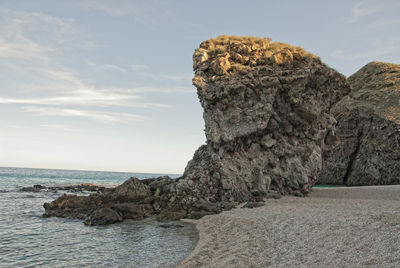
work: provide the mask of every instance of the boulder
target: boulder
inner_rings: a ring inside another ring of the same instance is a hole
[[[40,192],[42,189],[43,188],[35,187],[36,185],[32,187],[28,186],[30,187],[22,187],[20,190],[20,191],[25,192]]]
[[[338,145],[325,147],[323,154],[323,170],[319,180],[320,184],[340,184],[352,186],[359,185],[371,185],[400,184],[400,65],[378,62],[371,62],[347,79],[352,88],[352,92],[335,105],[331,111],[337,120],[336,133]]]
[[[45,217],[50,217],[52,216],[68,218],[75,218],[82,219],[86,218],[88,214],[92,213],[97,207],[101,206],[102,202],[101,197],[97,194],[91,195],[90,198],[86,196],[68,195],[64,194],[55,200],[49,203],[44,203],[45,213],[42,215]]]
[[[121,203],[113,204],[112,203],[111,208],[116,211],[125,219],[131,219],[138,220],[143,219],[152,215],[153,211],[152,205],[148,204],[139,204],[132,202],[130,203]]]
[[[96,209],[85,219],[84,224],[87,225],[105,225],[119,222],[123,221],[123,218],[119,213],[112,209],[108,207],[102,207]]]
[[[98,193],[87,196],[67,195],[63,195],[57,199],[49,203],[44,203],[45,212],[42,216],[47,217],[53,216],[60,217],[86,219],[84,224],[91,225],[99,225],[112,223],[121,221],[124,219],[141,219],[153,215],[153,209],[151,204],[153,200],[151,194],[149,187],[136,178],[132,177],[119,186],[113,189],[108,189],[104,193],[98,194]]]
[[[137,178],[133,177],[132,177],[126,181],[122,184],[117,187],[111,192],[107,196],[117,202],[132,202],[144,199],[152,194],[151,193],[149,187],[143,183]]]

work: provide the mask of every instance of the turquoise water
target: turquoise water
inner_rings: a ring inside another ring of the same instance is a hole
[[[13,168],[0,168],[0,267],[145,267],[175,267],[194,247],[198,239],[198,234],[193,225],[181,223],[184,228],[170,228],[166,229],[159,227],[159,223],[151,219],[140,221],[126,221],[122,223],[98,227],[87,227],[79,220],[56,218],[42,218],[43,209],[42,204],[58,197],[61,193],[40,192],[36,193],[18,191],[22,187],[37,184],[49,185],[91,183],[105,185],[117,185],[134,175],[140,179],[158,176],[160,174],[151,174],[60,170]]]

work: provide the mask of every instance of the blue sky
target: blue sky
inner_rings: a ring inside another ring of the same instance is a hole
[[[400,0],[340,1],[215,1],[189,1],[70,0],[66,1],[40,0],[1,0],[0,8],[0,166],[55,168],[144,172],[181,173],[197,147],[204,143],[202,111],[194,88],[191,84],[193,51],[202,41],[222,34],[253,35],[301,46],[322,58],[325,63],[348,76],[373,59],[400,64]]]

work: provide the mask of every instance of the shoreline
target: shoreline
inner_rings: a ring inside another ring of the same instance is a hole
[[[295,266],[306,267],[357,267],[361,266],[374,267],[397,267],[400,263],[400,184],[391,186],[376,186],[317,188],[307,197],[303,198],[299,197],[285,196],[278,200],[267,200],[264,206],[252,209],[244,208],[238,208],[215,215],[206,216],[198,220],[184,220],[187,222],[194,223],[199,232],[199,241],[195,248],[177,267],[185,267],[291,267]]]

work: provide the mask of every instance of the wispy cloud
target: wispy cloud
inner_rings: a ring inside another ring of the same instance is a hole
[[[400,38],[396,38],[391,40],[374,40],[369,43],[371,44],[365,44],[364,48],[357,51],[337,50],[332,52],[331,56],[337,58],[344,60],[357,60],[361,59],[368,60],[375,60],[379,57],[396,53],[400,53]]]
[[[145,65],[135,64],[131,64],[131,70],[136,72],[136,74],[156,80],[167,80],[177,82],[191,82],[191,81],[193,77],[193,73],[173,73],[169,74],[161,73],[155,73],[150,71],[151,69],[149,66]]]
[[[83,7],[94,10],[103,12],[111,16],[119,17],[124,16],[135,16],[142,17],[143,10],[139,6],[137,2],[136,3],[132,1],[126,0],[119,0],[111,2],[106,0],[84,0],[80,2]]]
[[[130,88],[108,87],[97,87],[86,82],[81,79],[74,73],[65,69],[63,70],[55,70],[49,71],[45,70],[43,75],[47,78],[45,86],[32,86],[42,92],[47,91],[47,96],[37,97],[29,97],[19,98],[0,95],[0,104],[19,104],[63,106],[99,106],[103,107],[116,106],[136,107],[145,108],[169,108],[170,105],[159,103],[148,102],[144,101],[142,95],[149,93],[191,93],[195,92],[193,87],[174,86],[172,87],[136,87]],[[147,74],[154,79],[170,79],[176,81],[189,80],[189,74],[179,75],[157,75]]]
[[[27,106],[23,108],[25,112],[28,112],[38,116],[51,116],[74,117],[86,118],[89,119],[108,123],[117,122],[121,122],[129,120],[142,121],[146,118],[143,116],[131,113],[122,113],[112,112],[96,111],[77,109],[63,108],[49,107],[31,106]]]
[[[82,0],[78,3],[83,8],[96,11],[101,12],[110,16],[117,17],[131,17],[141,24],[151,28],[157,28],[162,27],[164,21],[172,21],[175,19],[176,15],[171,7],[170,1],[164,0],[165,1],[152,0],[142,1],[120,0],[108,1],[110,0]]]
[[[193,75],[192,73],[188,73],[168,74],[161,74],[146,72],[140,72],[139,74],[143,76],[148,77],[152,79],[159,80],[168,80],[176,82],[187,82],[191,83],[192,77],[193,79]]]
[[[123,67],[113,64],[103,64],[95,63],[89,60],[87,60],[85,61],[87,65],[93,67],[101,69],[109,70],[118,71],[122,73],[127,73],[127,70]]]
[[[41,57],[45,53],[52,50],[51,49],[40,45],[30,40],[20,36],[15,36],[17,37],[7,39],[0,37],[0,58],[11,58],[28,59]]]
[[[37,85],[30,85],[30,87],[35,89],[40,92],[49,92],[43,97],[39,97],[19,98],[0,95],[0,104],[21,104],[63,106],[96,106],[100,107],[119,106],[146,108],[169,108],[171,105],[143,101],[143,97],[138,94],[153,92],[160,92],[167,93],[174,92],[176,93],[183,92],[183,89],[178,87],[176,89],[166,88],[150,88],[145,87],[131,88],[105,87],[97,87],[84,81],[80,78],[75,73],[64,68],[60,70],[43,70],[41,74],[45,78],[45,84]]]
[[[146,65],[136,64],[131,64],[130,66],[132,71],[138,71],[149,70],[150,68],[150,67]]]
[[[119,66],[111,64],[103,64],[101,67],[105,69],[114,70],[119,71],[125,73],[127,72],[126,69],[123,68]]]
[[[377,20],[370,25],[374,27],[391,26],[396,25],[400,25],[400,19],[386,19],[385,18]]]
[[[100,91],[84,89],[85,90],[76,90],[73,95],[65,96],[50,97],[38,98],[12,98],[0,97],[0,104],[30,104],[53,105],[61,105],[84,106],[101,106],[122,105],[126,104],[127,101],[140,98],[138,96],[130,95],[115,94],[108,92],[100,92]]]
[[[351,18],[348,22],[352,23],[356,22],[364,18],[374,14],[382,13],[387,11],[391,11],[393,8],[400,7],[400,2],[396,0],[364,0],[359,2],[351,8]]]
[[[75,90],[70,93],[71,94],[58,96],[46,97],[20,98],[0,97],[0,104],[25,104],[40,105],[63,106],[67,105],[70,106],[88,106],[107,107],[112,106],[144,108],[170,108],[171,106],[167,104],[148,102],[143,101],[141,96],[137,95],[140,93],[192,93],[192,90],[184,88],[155,88],[139,87],[137,88],[126,88],[94,89],[96,88]]]
[[[66,88],[69,90],[82,89],[87,87],[83,81],[79,78],[73,72],[65,70],[50,70],[45,72],[45,76],[46,75],[52,80],[63,86],[62,88]]]
[[[352,10],[351,8],[352,19],[351,17],[351,22],[354,22],[366,16],[376,13],[380,12],[382,7],[374,5],[374,1],[366,0],[367,1],[362,1],[353,6]]]
[[[53,52],[59,45],[63,44],[77,36],[77,33],[74,29],[74,20],[63,20],[46,14],[34,12],[17,12],[10,10],[0,8],[0,57],[7,58],[29,59],[43,57],[45,53]],[[46,38],[52,35],[51,39]]]
[[[78,129],[74,128],[71,127],[63,124],[43,124],[39,125],[43,128],[48,129],[53,129],[65,131],[70,132],[75,132],[79,131]]]
[[[161,81],[166,86],[121,87],[112,85],[112,81],[106,84],[98,82],[94,78],[77,71],[62,64],[62,59],[58,56],[73,45],[81,35],[76,29],[75,20],[58,18],[45,14],[39,13],[10,11],[0,8],[0,59],[4,58],[0,63],[0,77],[2,81],[2,88],[0,92],[0,105],[19,105],[25,112],[29,112],[33,115],[52,116],[65,116],[90,119],[106,122],[121,122],[127,120],[142,120],[146,118],[137,114],[114,112],[113,110],[128,111],[132,108],[150,108],[163,109],[172,107],[167,104],[147,101],[146,94],[153,93],[173,94],[178,93],[194,93],[194,88],[180,85],[184,82],[190,82],[192,74],[154,74],[150,72],[150,67],[142,64],[128,64],[124,66],[120,66],[111,62],[99,63],[89,60],[83,60],[89,67],[127,74],[134,71],[136,75],[148,77],[152,80]],[[107,1],[100,0],[98,7],[104,5],[119,6]],[[130,13],[133,5],[131,1],[123,1]],[[172,83],[165,83],[166,79]]]
[[[192,94],[196,92],[196,90],[192,87],[179,86],[175,86],[173,87],[140,87],[128,89],[122,89],[120,90],[124,91],[128,90],[137,93],[144,93],[142,94],[149,93],[175,93]]]

